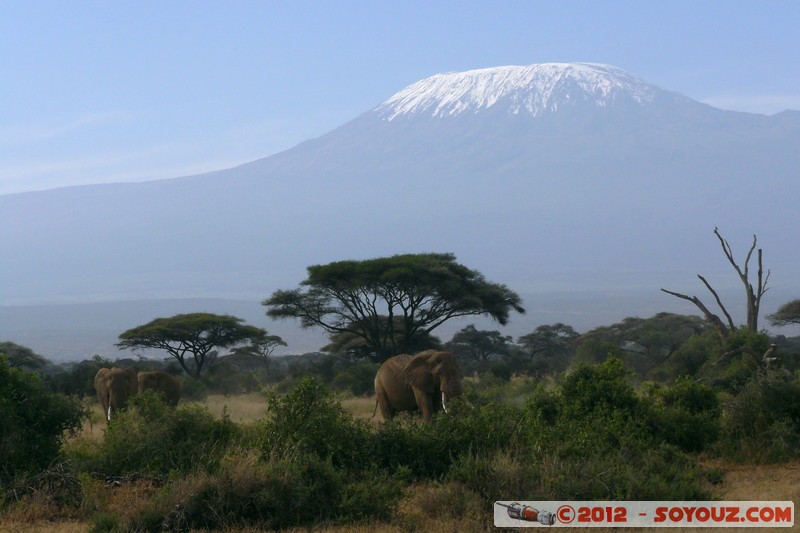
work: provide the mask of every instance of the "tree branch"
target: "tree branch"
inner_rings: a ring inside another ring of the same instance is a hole
[[[721,301],[717,293],[711,286],[703,276],[698,274],[698,277],[704,284],[714,297],[718,305],[727,318],[729,327],[731,331],[736,329],[731,316]]]
[[[711,312],[696,296],[690,296],[661,288],[661,291],[679,298],[684,299],[693,303],[702,311],[706,318],[713,324],[717,331],[721,342],[723,342],[727,335],[728,331],[725,325],[719,317]]]

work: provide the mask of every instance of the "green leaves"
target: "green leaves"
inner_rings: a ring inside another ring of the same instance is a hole
[[[297,318],[303,327],[320,327],[333,336],[345,334],[361,338],[370,356],[377,361],[398,353],[409,352],[419,339],[453,317],[487,315],[503,325],[507,323],[511,311],[525,312],[519,296],[504,285],[486,281],[483,275],[456,262],[452,253],[425,253],[400,255],[359,261],[349,260],[308,267],[308,277],[295,290],[278,290],[261,303],[269,308],[266,314],[273,318]]]
[[[73,434],[81,427],[82,421],[89,415],[77,400],[50,392],[35,374],[18,368],[10,368],[5,356],[0,356],[0,484],[22,474],[38,472],[58,457],[60,447],[67,434]]]
[[[767,316],[768,320],[775,326],[783,326],[795,324],[800,324],[800,299],[795,299],[784,304],[774,313]]]
[[[215,348],[229,348],[248,341],[255,342],[266,337],[266,330],[242,324],[243,320],[229,315],[219,315],[208,313],[177,314],[170,318],[158,318],[148,323],[126,331],[119,335],[120,341],[116,346],[122,349],[131,349],[144,348],[165,350],[178,361],[183,369],[193,377],[199,378],[208,355]],[[191,355],[193,360],[187,362],[186,355]]]

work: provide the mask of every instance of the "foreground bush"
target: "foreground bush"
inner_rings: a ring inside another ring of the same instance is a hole
[[[312,456],[299,459],[277,459],[263,460],[257,453],[237,452],[228,455],[215,473],[200,472],[185,477],[166,487],[122,529],[132,531],[182,531],[202,529],[216,530],[247,527],[270,531],[322,523],[343,524],[374,520],[388,520],[402,494],[401,484],[378,471],[365,478],[358,479],[324,461]]]
[[[267,398],[267,419],[260,425],[258,443],[263,458],[289,458],[311,456],[331,462],[335,467],[358,471],[368,468],[371,458],[370,448],[373,438],[367,422],[353,419],[333,396],[330,390],[315,378],[302,378],[293,391],[283,396],[272,393]]]
[[[708,386],[696,382],[689,377],[680,378],[671,386],[653,385],[647,392],[647,397],[650,403],[648,413],[648,423],[654,436],[687,452],[699,452],[707,450],[718,440],[721,430],[721,408],[716,392]]]
[[[800,456],[800,383],[779,378],[769,379],[751,379],[737,396],[732,397],[726,402],[722,441],[720,445],[721,452],[729,459],[741,462],[771,463],[785,461]]]
[[[4,356],[0,356],[0,485],[19,476],[37,474],[43,470],[58,457],[64,437],[77,431],[88,414],[78,401],[46,390],[36,374],[16,368],[10,368]]]
[[[170,473],[187,473],[199,470],[212,471],[217,467],[227,447],[233,443],[238,433],[237,426],[226,416],[217,421],[205,408],[194,406],[184,406],[174,409],[166,405],[160,396],[151,391],[147,391],[130,399],[127,411],[120,412],[108,425],[103,441],[97,443],[78,441],[67,448],[70,456],[80,469],[113,477],[137,475],[164,476]]]

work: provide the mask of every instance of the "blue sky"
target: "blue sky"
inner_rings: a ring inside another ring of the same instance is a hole
[[[272,154],[325,133],[368,110],[411,83],[436,73],[506,65],[580,61],[612,64],[661,87],[722,108],[771,114],[787,108],[800,109],[800,2],[788,1],[486,1],[386,2],[376,1],[43,1],[4,3],[0,22],[0,194],[80,184],[169,178],[226,168]]]

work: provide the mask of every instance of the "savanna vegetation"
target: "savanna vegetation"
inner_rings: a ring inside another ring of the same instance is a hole
[[[58,366],[14,343],[0,344],[0,527],[34,530],[40,524],[62,524],[66,531],[247,531],[315,529],[350,531],[492,530],[494,500],[622,500],[795,499],[800,447],[800,341],[726,324],[726,335],[707,317],[660,313],[648,318],[633,317],[580,334],[567,324],[542,325],[517,339],[469,324],[444,343],[428,330],[403,330],[403,313],[377,315],[373,332],[384,342],[375,345],[356,332],[369,333],[350,316],[341,316],[325,352],[271,358],[270,351],[283,340],[248,328],[238,342],[204,343],[203,363],[188,372],[170,351],[162,362],[138,358],[111,361],[100,356],[67,366]],[[417,349],[434,347],[454,352],[464,375],[464,394],[426,424],[408,413],[386,422],[374,417],[373,379],[383,355],[409,343]],[[97,369],[113,365],[145,370],[160,369],[180,376],[184,388],[181,403],[174,410],[149,390],[130,399],[127,409],[105,424],[91,387]],[[777,464],[792,480],[757,494],[732,492],[727,480]],[[158,325],[163,339],[187,338],[186,329],[164,330],[192,317],[181,316],[124,333],[140,340]],[[436,291],[434,283],[410,317],[424,316]],[[790,308],[770,320],[791,321],[797,313]],[[219,317],[205,317],[203,336]],[[224,317],[224,324],[239,329],[240,320]],[[509,296],[509,289],[492,284],[488,288]],[[504,309],[513,310],[520,303],[511,297]],[[386,281],[407,279],[394,272]]]

